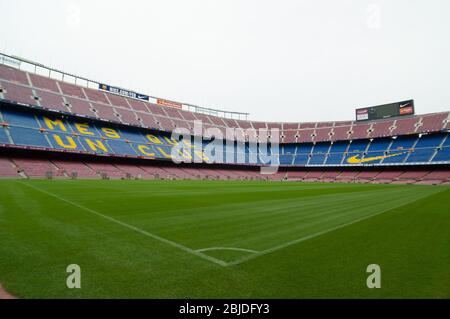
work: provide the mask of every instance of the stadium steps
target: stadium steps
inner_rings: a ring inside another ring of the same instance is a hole
[[[14,163],[9,159],[7,158],[0,158],[0,177],[6,177],[4,178],[12,177],[16,177],[21,175],[18,172],[18,170]]]
[[[409,152],[402,162],[403,163],[407,163],[409,157],[411,156],[412,152]],[[417,138],[411,148],[413,150],[414,150],[416,146],[420,139],[421,138]]]
[[[389,152],[394,142],[394,140],[392,139],[389,144],[385,151],[385,153],[386,155],[386,152]],[[380,164],[383,164],[384,161],[384,157],[380,162]]]
[[[441,150],[443,146],[448,138],[448,135],[445,135],[440,144],[435,150],[429,161],[430,162],[432,162],[438,153],[440,148]]]

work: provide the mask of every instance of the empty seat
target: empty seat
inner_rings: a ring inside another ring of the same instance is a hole
[[[85,100],[78,99],[74,98],[66,97],[66,99],[70,107],[71,112],[75,113],[76,114],[85,115],[93,117],[96,117],[96,113],[91,109],[91,105]]]
[[[119,114],[120,116],[121,121],[126,124],[137,125],[138,125],[139,127],[140,123],[137,119],[137,118],[136,114],[132,111],[118,108],[114,108],[115,112]]]
[[[1,88],[6,99],[16,102],[26,104],[33,105],[37,105],[39,101],[35,98],[31,89],[27,87],[7,82],[0,81],[0,90]]]
[[[86,97],[81,87],[71,84],[63,82],[58,82],[59,85],[63,94],[67,95],[84,99],[86,99]]]
[[[115,112],[113,107],[100,104],[96,104],[92,103],[93,110],[95,110],[98,117],[102,119],[106,119],[112,121],[119,122],[119,119]]]
[[[149,111],[146,106],[146,104],[142,101],[137,100],[135,99],[128,98],[126,99],[129,104],[133,110],[137,111],[141,111],[146,113],[150,112]]]
[[[392,134],[397,135],[402,135],[414,133],[417,127],[418,121],[419,123],[419,118],[417,117],[411,117],[413,118],[399,119],[397,120],[395,124],[395,128],[393,129]]]
[[[88,88],[83,88],[84,92],[90,101],[94,102],[98,102],[103,103],[108,105],[110,104],[104,92],[97,90],[90,89]]]
[[[14,165],[9,159],[0,157],[0,178],[17,177],[18,175],[17,169]]]
[[[67,106],[61,95],[52,93],[47,91],[39,90],[35,90],[36,94],[39,98],[39,102],[41,105],[43,107],[51,109],[54,109],[65,112],[69,112],[70,110]]]
[[[368,135],[371,137],[383,137],[390,136],[392,135],[391,128],[393,126],[394,122],[389,120],[389,121],[374,122],[373,127],[373,131]]]
[[[418,128],[417,132],[419,133],[426,132],[430,132],[442,130],[444,127],[444,122],[448,117],[449,113],[439,113],[441,114],[426,115],[422,117],[422,125]]]
[[[38,75],[34,74],[29,74],[33,86],[40,89],[52,91],[52,92],[60,94],[60,91],[56,83],[56,80]]]
[[[105,93],[111,105],[118,107],[124,108],[126,109],[130,109],[131,107],[125,98],[121,96],[113,94]]]
[[[41,159],[35,158],[31,159],[25,158],[13,158],[13,160],[20,171],[22,171],[29,177],[35,177],[42,178],[48,176],[49,173],[54,177],[64,177],[63,171],[58,168],[54,165],[47,159]]]
[[[0,64],[0,79],[3,79],[9,81],[26,85],[29,85],[29,83],[25,72]]]

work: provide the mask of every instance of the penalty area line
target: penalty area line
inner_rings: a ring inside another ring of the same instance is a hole
[[[134,231],[143,235],[161,242],[178,249],[223,267],[227,267],[228,263],[222,260],[212,257],[170,240],[159,236],[139,228],[116,219],[110,216],[101,213],[97,211],[72,201],[66,199],[55,194],[30,184],[22,182],[17,182],[19,183],[40,192],[85,211],[109,221]]]
[[[219,250],[225,250],[238,251],[251,253],[256,254],[260,253],[260,252],[255,250],[242,248],[232,247],[207,247],[209,248],[205,248],[196,250],[197,252],[201,252]]]
[[[227,263],[227,266],[235,266],[240,264],[254,259],[259,257],[285,248],[326,234],[357,223],[371,218],[382,214],[401,207],[416,201],[427,197],[443,191],[444,190],[439,190],[441,191],[434,192],[421,196],[416,197],[411,200],[404,203],[387,208],[373,214],[356,219],[352,221],[335,226],[294,240],[281,244],[260,252],[237,259],[231,262]]]

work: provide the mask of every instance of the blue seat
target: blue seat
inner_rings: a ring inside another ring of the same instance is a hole
[[[323,165],[325,160],[326,154],[323,153],[319,154],[314,154],[314,152],[308,164],[311,165]]]
[[[291,144],[286,144],[284,145],[280,145],[280,148],[281,154],[295,154],[297,145]]]
[[[356,153],[354,154],[360,153],[365,151],[369,142],[369,140],[353,140],[348,149],[348,153]]]
[[[445,147],[440,150],[438,150],[435,156],[432,161],[433,162],[450,162],[450,147]]]
[[[387,138],[381,138],[379,139],[374,139],[370,144],[368,150],[368,152],[382,151],[386,151],[391,143],[392,141],[392,139],[391,138],[385,139]]]
[[[435,152],[435,148],[418,149],[416,148],[410,155],[405,162],[410,163],[416,163],[429,162],[429,161],[434,153]]]
[[[295,156],[294,163],[296,165],[306,165],[309,159],[309,158],[308,154],[300,154]]]
[[[112,154],[114,153],[105,140],[94,137],[86,136],[80,136],[80,140],[82,145],[87,152],[93,152],[99,154]]]
[[[331,143],[325,142],[327,143],[316,143],[318,144],[314,145],[313,150],[312,149],[313,154],[324,153],[328,153],[329,149],[330,149]]]
[[[415,146],[416,150],[418,148],[435,148],[440,146],[445,135],[441,134],[430,134],[428,135],[424,135],[420,137],[416,145]]]
[[[47,135],[49,141],[52,147],[57,149],[68,150],[66,151],[72,150],[83,151],[85,150],[81,141],[80,140],[79,136],[74,136],[70,134],[55,132],[48,132]]]
[[[118,129],[118,131],[119,133],[122,138],[131,142],[138,143],[146,143],[150,141],[139,131],[131,128],[127,129],[129,128],[125,129]]]
[[[311,143],[304,143],[302,144],[298,144],[296,152],[296,154],[307,154],[311,153],[311,151],[314,145]]]
[[[349,143],[348,141],[340,141],[338,142],[334,142],[331,146],[329,153],[343,153],[347,150]]]
[[[382,157],[385,156],[385,151],[370,151],[372,152],[367,152],[363,157],[361,156],[358,158],[363,160],[362,164],[365,165],[371,165],[380,163],[383,159]]]
[[[48,148],[51,147],[48,142],[45,136],[45,133],[41,133],[38,129],[31,128],[17,127],[10,126],[9,128],[10,134],[14,142],[14,144],[18,145],[27,146],[44,147]]]
[[[164,145],[154,145],[154,148],[156,152],[157,156],[158,157],[162,158],[166,158],[162,152],[163,152],[168,155],[171,155],[172,149],[171,147]],[[246,156],[248,154],[247,152]]]
[[[280,155],[280,164],[283,165],[292,165],[293,163],[294,156],[292,155]]]
[[[107,144],[108,144],[113,153],[120,155],[129,155],[136,156],[138,155],[135,151],[131,146],[130,144],[122,140],[118,140],[111,139],[107,140]]]
[[[394,156],[385,158],[382,162],[384,164],[386,164],[403,163],[405,159],[408,155],[408,152],[406,151],[391,151],[386,154],[386,155],[390,155],[399,154]]]
[[[11,125],[32,128],[39,128],[39,126],[34,116],[34,113],[21,111],[22,110],[12,110],[8,108],[2,108],[1,111],[4,121],[5,121]]]
[[[389,151],[393,152],[396,151],[406,150],[412,148],[415,143],[417,139],[417,136],[400,136],[395,139],[390,148]]]
[[[6,133],[6,128],[2,127],[0,127],[0,144],[9,144],[10,142]]]
[[[67,121],[68,124],[72,131],[83,136],[90,138],[96,138],[101,137],[101,136],[96,127],[92,124],[88,123],[88,121],[84,121],[82,119],[75,121],[76,120]],[[81,129],[77,128],[76,123],[81,124],[82,124]],[[88,133],[85,132],[86,129]]]
[[[445,138],[444,142],[442,146],[445,147],[450,147],[450,134],[445,134]]]
[[[329,165],[337,165],[341,164],[341,163],[343,159],[344,153],[330,153],[327,158],[326,160],[326,164]]]
[[[50,132],[69,133],[73,131],[71,126],[67,121],[60,118],[56,116],[46,115],[36,115],[37,121],[39,123],[39,127],[43,128]]]

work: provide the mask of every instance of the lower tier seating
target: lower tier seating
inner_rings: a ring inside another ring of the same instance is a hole
[[[169,163],[156,164],[149,160],[137,162],[133,160],[88,158],[63,158],[64,155],[48,152],[49,156],[43,155],[35,156],[34,151],[29,151],[29,155],[25,156],[21,154],[8,156],[4,154],[0,155],[0,178],[46,178],[69,179],[200,179],[223,180],[278,180],[314,182],[336,182],[359,183],[388,184],[421,184],[425,185],[438,184],[448,184],[450,180],[450,166],[422,168],[406,167],[401,169],[389,169],[381,167],[368,169],[352,170],[344,168],[329,170],[312,169],[290,170],[281,167],[275,174],[262,174],[258,168],[230,166],[226,168],[222,167],[186,165],[181,166]]]

